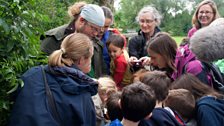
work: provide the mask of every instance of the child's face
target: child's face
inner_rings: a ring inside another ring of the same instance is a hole
[[[112,58],[113,59],[114,59],[121,55],[123,52],[122,48],[117,47],[112,44],[110,44],[109,47],[109,51],[110,55]]]

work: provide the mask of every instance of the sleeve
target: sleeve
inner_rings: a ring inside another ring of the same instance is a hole
[[[127,67],[127,63],[124,62],[120,60],[117,60],[115,63],[115,68],[113,76],[114,80],[116,83],[116,84],[120,84],[122,81]]]
[[[133,56],[137,57],[139,60],[140,56],[138,54],[138,49],[137,51],[138,47],[138,42],[136,36],[134,37],[129,40],[128,51],[130,57]]]
[[[210,109],[211,108],[206,105],[200,105],[197,111],[197,122],[199,126],[214,126],[214,123],[216,119],[213,118],[215,118],[214,114],[214,110]]]
[[[189,73],[193,74],[194,75],[202,82],[206,84],[209,84],[209,81],[208,80],[206,71],[203,70],[201,62],[199,60],[196,60],[189,62],[186,67],[186,72]]]
[[[42,51],[48,55],[49,55],[54,51],[60,49],[61,42],[57,41],[53,36],[48,36],[42,40],[41,41],[41,48],[40,46],[41,50]]]

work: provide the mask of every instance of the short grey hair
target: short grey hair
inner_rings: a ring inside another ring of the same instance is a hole
[[[162,18],[162,17],[158,10],[152,5],[148,5],[148,6],[143,7],[139,12],[136,18],[136,21],[139,22],[140,15],[144,13],[148,13],[148,12],[152,14],[154,19],[155,19],[157,27],[158,26],[159,26],[161,22]]]
[[[200,61],[211,62],[224,58],[224,25],[219,25],[217,26],[208,26],[197,31],[190,39],[190,48]]]

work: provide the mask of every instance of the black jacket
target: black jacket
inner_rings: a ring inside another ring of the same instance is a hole
[[[147,41],[145,36],[143,32],[140,30],[139,29],[138,35],[133,37],[129,40],[128,50],[129,54],[129,56],[134,56],[139,59],[140,58],[146,56],[147,56],[147,51],[145,47],[146,43],[146,41]],[[155,27],[154,33],[152,37],[151,35],[152,38],[156,33],[160,32],[160,29],[158,27]]]

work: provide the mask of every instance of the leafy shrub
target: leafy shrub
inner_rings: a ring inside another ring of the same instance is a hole
[[[64,3],[57,0],[21,0],[14,0],[12,1],[0,1],[0,43],[1,41],[0,48],[0,96],[0,124],[4,126],[7,124],[8,117],[9,117],[13,102],[13,93],[19,86],[23,86],[23,83],[20,79],[21,75],[28,69],[33,66],[41,64],[46,64],[47,61],[46,56],[41,53],[39,49],[40,47],[39,36],[45,31],[56,26],[63,24],[69,21],[67,16],[66,18],[66,13],[67,7]]]

